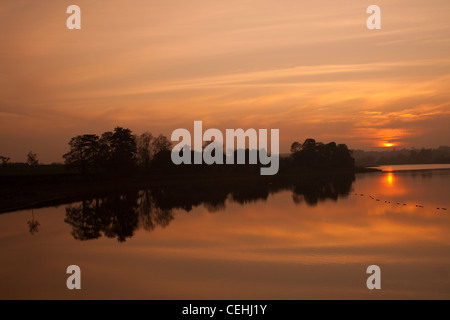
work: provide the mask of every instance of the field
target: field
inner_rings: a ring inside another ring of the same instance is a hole
[[[59,164],[53,164],[51,165],[42,165],[34,166],[20,165],[16,165],[0,166],[0,177],[5,176],[33,176],[51,175],[70,174],[74,174],[79,173],[79,170],[67,168],[65,165]]]

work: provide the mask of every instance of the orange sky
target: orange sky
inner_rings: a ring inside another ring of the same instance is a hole
[[[398,0],[394,1],[326,0],[313,1],[291,0],[238,0],[216,1],[209,0],[121,1],[49,1],[18,0],[0,2],[0,154],[11,157],[13,161],[25,161],[27,152],[33,150],[42,162],[61,161],[71,137],[79,134],[104,132],[118,126],[128,127],[136,133],[147,131],[169,135],[177,128],[193,129],[193,120],[202,120],[205,128],[280,128],[280,152],[288,152],[291,142],[312,137],[325,142],[347,143],[351,148],[370,149],[384,142],[413,147],[450,145],[450,93],[450,2],[446,0]],[[382,30],[369,31],[366,27],[366,8],[375,2],[382,9]],[[66,29],[66,8],[75,2],[82,9],[82,31]]]

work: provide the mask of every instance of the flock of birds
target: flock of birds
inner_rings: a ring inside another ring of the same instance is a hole
[[[401,205],[405,206],[409,205],[407,203],[393,202],[391,203],[391,201],[384,201],[384,203],[388,204],[395,204],[400,206]],[[377,202],[381,202],[382,200],[376,198],[370,195],[366,195]],[[366,196],[365,194],[361,194],[355,193],[355,196],[359,196],[358,195],[362,197]],[[438,207],[437,210],[447,211],[447,208],[442,208]],[[424,208],[424,206],[420,205],[416,205],[416,208]]]

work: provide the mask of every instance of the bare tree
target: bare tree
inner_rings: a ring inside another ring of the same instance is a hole
[[[153,138],[152,134],[148,132],[146,132],[137,137],[136,135],[137,155],[137,159],[140,165],[145,168],[147,169],[151,166],[150,165],[153,155],[152,144]]]
[[[37,155],[31,151],[30,151],[27,156],[27,162],[28,166],[36,166],[40,163],[39,162],[37,158]]]
[[[168,138],[161,134],[156,138],[154,139],[152,143],[153,155],[155,155],[163,151],[168,151],[171,149],[172,145]]]
[[[1,165],[4,166],[6,166],[8,162],[10,159],[9,157],[1,156],[0,157]]]

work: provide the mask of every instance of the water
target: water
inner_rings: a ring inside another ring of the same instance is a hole
[[[247,185],[207,187],[181,187],[174,189],[130,191],[115,195],[105,195],[62,206],[0,214],[0,299],[19,298],[60,299],[311,299],[417,299],[421,298],[450,299],[450,210],[449,188],[450,170],[429,170],[370,173],[347,176],[306,179],[295,184]],[[66,287],[66,267],[75,264],[82,269],[82,291],[69,291]],[[366,286],[366,268],[371,265],[380,265],[382,272],[382,291],[369,291]]]

